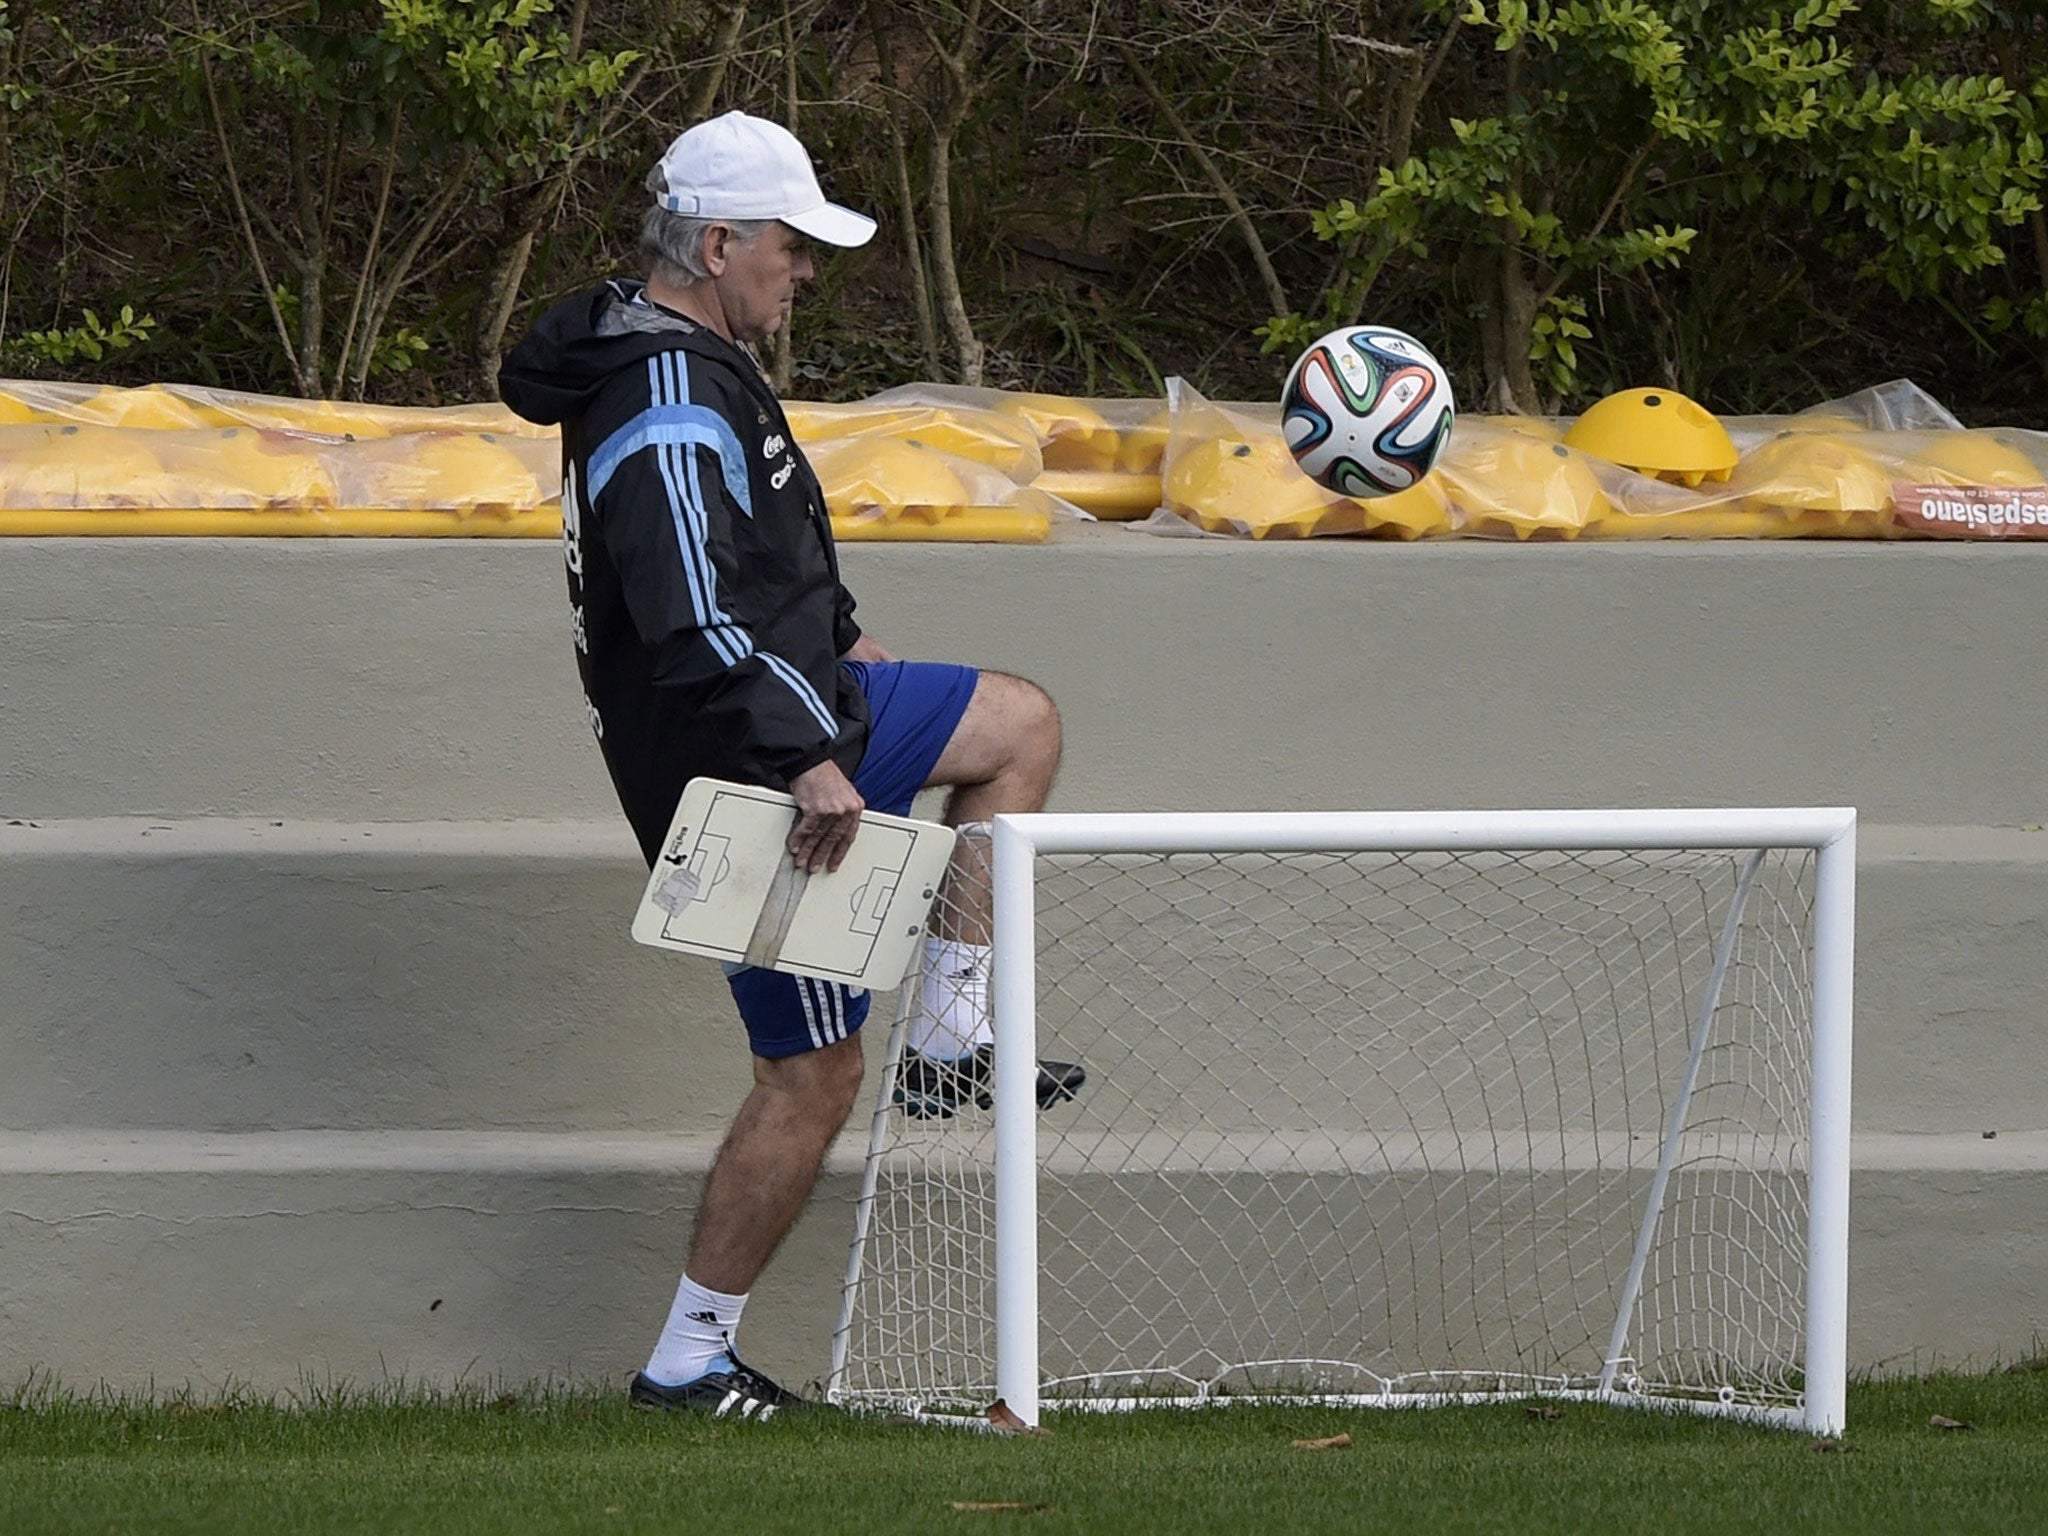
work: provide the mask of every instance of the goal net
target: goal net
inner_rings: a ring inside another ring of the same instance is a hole
[[[835,1401],[921,1414],[979,1413],[999,1396],[1030,1423],[1045,1409],[1281,1398],[1397,1405],[1540,1395],[1668,1404],[1838,1430],[1845,1368],[1847,1132],[1854,814],[1847,811],[1005,817],[996,827],[995,1106],[915,1120],[893,1102],[896,1063],[918,990],[907,984],[881,1082],[828,1392]],[[1090,1078],[1077,1101],[1036,1112],[1031,1064],[1039,1054],[1084,1062]]]

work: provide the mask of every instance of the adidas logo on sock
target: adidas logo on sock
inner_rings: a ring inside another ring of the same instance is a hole
[[[720,1321],[716,1313],[707,1310],[703,1311],[692,1312],[685,1314],[687,1320],[716,1326]]]

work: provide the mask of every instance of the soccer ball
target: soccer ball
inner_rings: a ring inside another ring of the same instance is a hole
[[[1332,331],[1308,348],[1290,371],[1282,396],[1283,430],[1288,447],[1302,470],[1327,489],[1350,497],[1371,498],[1409,489],[1430,472],[1448,439],[1456,412],[1449,377],[1434,356],[1412,336],[1391,327],[1365,324]]]

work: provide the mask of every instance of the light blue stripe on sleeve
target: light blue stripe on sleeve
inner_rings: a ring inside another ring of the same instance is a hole
[[[717,604],[715,571],[708,547],[708,519],[698,493],[692,449],[657,443],[652,450],[666,492],[693,619],[725,667],[737,666],[753,649],[751,640]],[[650,395],[657,405],[673,403],[678,391],[668,353],[649,358]],[[687,492],[680,459],[690,460]]]
[[[754,515],[746,454],[730,423],[709,407],[680,403],[656,403],[627,422],[603,442],[588,458],[588,500],[594,504],[620,465],[633,454],[653,445],[710,446],[717,454],[727,492],[748,518]]]
[[[715,622],[719,617],[709,578],[707,553],[695,531],[695,521],[685,504],[682,483],[677,474],[669,445],[655,447],[655,462],[666,491],[694,621],[701,627]],[[651,397],[659,404],[671,400],[666,375],[665,354],[648,359]],[[738,659],[714,640],[728,666]]]
[[[816,691],[804,676],[782,657],[763,651],[755,652],[775,675],[787,684],[828,733],[836,737],[839,727],[836,717],[824,705]]]
[[[588,459],[586,505],[593,505],[614,472],[634,453],[653,447],[657,471],[665,488],[695,622],[728,668],[755,654],[794,694],[829,736],[837,737],[839,722],[806,677],[784,658],[755,648],[751,634],[718,605],[716,568],[709,549],[709,513],[704,504],[695,447],[711,446],[718,454],[726,487],[750,518],[752,514],[744,453],[730,424],[709,408],[688,403],[687,356],[670,350],[648,358],[651,405],[610,436]]]

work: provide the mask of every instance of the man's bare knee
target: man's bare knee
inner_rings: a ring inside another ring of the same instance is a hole
[[[1046,691],[1032,683],[1017,679],[1017,698],[1012,718],[1012,729],[1000,779],[1007,787],[1004,798],[1015,801],[1019,809],[1041,808],[1059,766],[1063,748],[1063,733],[1058,707]]]
[[[1025,704],[1022,714],[1021,733],[1024,744],[1044,761],[1056,766],[1063,749],[1063,727],[1057,704],[1044,689],[1033,683],[1024,682]]]
[[[798,1101],[810,1117],[842,1122],[856,1099],[863,1072],[863,1060],[857,1035],[820,1049],[780,1059],[754,1058],[756,1083]]]
[[[1008,674],[984,670],[968,708],[927,782],[971,788],[1016,780],[1048,782],[1061,754],[1061,730],[1058,710],[1050,696],[1036,684]]]

